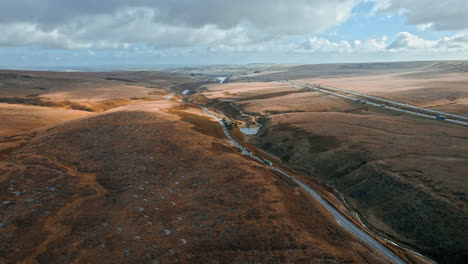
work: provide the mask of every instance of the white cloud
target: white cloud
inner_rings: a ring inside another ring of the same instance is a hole
[[[384,35],[378,38],[370,38],[366,40],[355,40],[351,42],[345,41],[331,41],[327,39],[319,37],[313,37],[287,44],[273,43],[266,45],[261,45],[264,51],[288,53],[333,54],[379,54],[402,53],[439,54],[459,52],[467,53],[468,49],[468,34],[463,32],[437,40],[427,40],[413,34],[406,32],[400,32],[395,36],[394,40],[389,42],[388,37]],[[262,50],[257,46],[256,51]]]
[[[355,51],[364,53],[379,52],[385,50],[386,46],[387,46],[386,41],[387,43],[387,35],[386,37],[385,35],[380,38],[372,38],[367,40],[363,42],[359,41],[355,41],[353,47]]]
[[[466,32],[460,32],[462,33],[458,33],[453,36],[449,37],[445,37],[438,41],[436,46],[435,47],[439,49],[443,49],[455,51],[464,51],[464,52],[468,51],[468,33]]]
[[[350,42],[342,40],[335,42],[324,38],[314,37],[307,38],[307,39],[294,44],[283,48],[283,51],[295,52],[318,53],[337,53],[341,54],[350,53],[375,53],[385,51],[387,46],[387,38],[385,35],[380,38],[371,38],[363,41],[359,40],[355,40],[350,43]]]
[[[399,32],[395,40],[387,47],[387,49],[392,50],[402,50],[407,49],[405,50],[411,49],[418,50],[425,49],[429,49],[435,46],[438,42],[434,41],[425,40],[417,36],[407,32]]]
[[[346,41],[332,42],[324,38],[311,37],[306,40],[300,44],[301,45],[297,48],[302,48],[303,50],[316,52],[323,53],[327,53],[331,52],[336,53],[345,53],[352,52],[352,46]]]
[[[437,40],[426,40],[407,32],[400,32],[392,43],[388,45],[387,49],[393,51],[409,51],[441,53],[448,52],[468,52],[468,34],[465,32],[461,32],[454,35],[450,37],[445,37],[441,39]]]

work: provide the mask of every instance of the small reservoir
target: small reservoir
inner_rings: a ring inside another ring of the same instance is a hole
[[[261,126],[256,126],[254,127],[242,127],[241,126],[240,131],[243,133],[247,135],[253,135],[257,134]]]
[[[217,77],[217,79],[218,79],[220,83],[224,83],[224,81],[229,77]]]

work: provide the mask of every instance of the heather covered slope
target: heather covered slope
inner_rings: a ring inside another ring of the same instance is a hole
[[[289,167],[304,172],[337,188],[352,207],[360,213],[364,222],[373,230],[396,241],[448,263],[466,258],[466,227],[468,187],[466,183],[467,160],[467,128],[465,127],[393,112],[362,104],[345,101],[337,97],[313,91],[297,91],[297,87],[291,87],[289,94],[276,94],[276,90],[288,91],[288,86],[277,82],[224,83],[204,93],[211,103],[233,119],[239,119],[241,113],[264,124],[258,134],[248,139],[258,147],[277,156]]]
[[[342,229],[321,206],[285,179],[277,176],[265,166],[242,155],[226,140],[218,124],[198,110],[179,103],[158,101],[129,105],[87,118],[65,123],[37,134],[23,147],[12,153],[6,161],[0,163],[0,187],[2,235],[0,255],[5,263],[26,262],[52,263],[85,262],[114,263],[193,262],[213,263],[226,262],[297,262],[334,263],[338,262],[375,263],[386,262],[381,257]]]
[[[400,242],[411,246],[445,263],[465,259],[467,240],[465,235],[468,231],[466,226],[467,206],[466,163],[468,159],[466,148],[467,144],[466,131],[453,127],[444,128],[425,122],[414,124],[403,122],[393,117],[369,116],[341,113],[310,113],[292,113],[275,115],[263,126],[254,141],[259,147],[278,156],[290,167],[304,172],[336,187],[344,196],[350,205],[358,210],[366,224],[372,229]]]

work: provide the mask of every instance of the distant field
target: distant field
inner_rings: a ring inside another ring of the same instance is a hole
[[[388,263],[383,257],[341,228],[321,206],[289,180],[275,173],[266,165],[241,154],[225,136],[220,124],[200,109],[201,105],[214,109],[232,121],[245,125],[262,124],[257,135],[245,136],[235,127],[231,134],[252,151],[276,163],[310,185],[356,222],[355,210],[370,230],[443,263],[459,262],[467,257],[466,220],[468,216],[468,188],[466,181],[468,142],[466,127],[392,111],[342,99],[286,83],[281,80],[297,80],[329,85],[462,114],[467,112],[467,62],[407,62],[394,63],[303,65],[284,65],[262,64],[172,69],[155,71],[74,73],[11,71],[0,71],[0,221],[5,240],[0,240],[0,257],[8,263],[65,262],[70,259],[77,262],[142,263],[155,260],[163,262],[259,262]],[[433,263],[407,249],[394,247],[399,255],[412,263]],[[216,77],[228,77],[222,85]]]
[[[354,91],[388,99],[399,101],[423,107],[436,109],[464,115],[468,115],[468,73],[451,73],[422,76],[397,73],[399,74],[387,74],[368,76],[338,77],[305,79],[301,81],[331,86]]]
[[[0,192],[0,218],[2,237],[0,241],[0,260],[9,263],[61,263],[71,261],[108,263],[187,262],[191,263],[248,262],[290,262],[389,263],[383,257],[340,227],[326,210],[288,180],[278,176],[265,165],[242,155],[225,136],[220,125],[195,104],[181,102],[183,89],[191,89],[197,102],[211,102],[196,91],[214,88],[212,77],[169,72],[60,73],[1,71],[0,76]],[[250,98],[263,99],[302,93],[301,89],[279,88],[272,94],[264,96],[269,85],[248,90]],[[317,185],[321,192],[328,193],[327,188]],[[247,92],[240,84],[238,94]],[[168,100],[173,91],[177,95]],[[231,100],[239,100],[235,94]]]
[[[468,140],[466,127],[404,114],[341,99],[335,96],[308,90],[302,90],[274,81],[267,83],[266,79],[291,80],[323,84],[445,111],[466,115],[468,108],[468,62],[422,62],[416,63],[314,65],[287,67],[274,73],[256,74],[249,77],[233,76],[227,84],[212,85],[203,94],[216,107],[234,119],[239,118],[239,112],[250,115],[260,121],[263,125],[258,134],[247,138],[249,142],[281,159],[284,164],[334,186],[340,191],[351,206],[361,214],[363,220],[372,230],[433,257],[442,262],[458,261],[466,257],[467,246],[465,220],[468,216],[468,187],[465,180],[468,167]],[[227,101],[235,107],[225,107]]]

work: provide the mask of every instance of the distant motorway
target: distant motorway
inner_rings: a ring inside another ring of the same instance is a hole
[[[459,115],[416,106],[404,103],[376,97],[364,94],[337,88],[316,84],[301,83],[292,81],[287,81],[290,83],[305,88],[311,89],[356,102],[383,108],[394,111],[406,113],[427,118],[440,120],[440,121],[453,123],[461,125],[468,126],[468,117]],[[360,98],[348,96],[350,95],[359,96]]]
[[[201,107],[204,112],[213,117],[222,125],[224,132],[230,141],[235,145],[242,150],[242,153],[250,156],[257,160],[270,166],[274,170],[291,179],[304,190],[312,196],[332,215],[339,225],[380,253],[393,263],[400,264],[407,263],[388,248],[379,242],[370,235],[355,224],[315,191],[292,175],[276,167],[269,161],[261,158],[248,151],[243,145],[238,142],[231,136],[227,127],[223,120],[219,118],[205,108]]]

